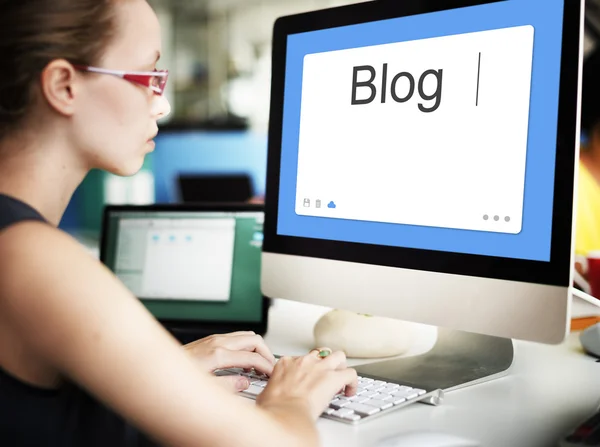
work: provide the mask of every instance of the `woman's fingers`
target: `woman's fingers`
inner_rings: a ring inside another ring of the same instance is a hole
[[[232,350],[224,348],[217,348],[215,351],[215,362],[214,369],[236,368],[253,369],[265,374],[271,375],[273,370],[273,364],[261,355],[259,353],[241,350]]]
[[[353,396],[356,394],[358,385],[358,377],[355,369],[349,368],[346,369],[333,371],[331,373],[334,377],[338,386],[336,389],[343,389],[345,386],[345,396]]]
[[[250,384],[249,379],[243,376],[233,375],[229,375],[225,376],[220,376],[216,378],[219,384],[228,390],[234,392],[238,392],[246,390]]]
[[[220,338],[216,336],[215,341],[218,346],[231,350],[246,351],[256,352],[262,356],[273,365],[276,363],[276,359],[260,335],[244,333],[240,333],[237,335],[229,334]]]
[[[339,384],[339,379],[343,382],[337,389],[337,393],[345,392],[346,396],[352,396],[356,394],[357,384],[357,375],[355,370],[347,368],[347,359],[345,353],[342,351],[336,351],[321,360],[321,365],[327,369],[332,370],[333,376]],[[344,373],[346,375],[337,375],[338,372]]]
[[[323,365],[329,369],[338,370],[347,368],[346,354],[342,351],[336,351],[323,358],[322,359]]]
[[[253,331],[238,331],[234,332],[223,334],[216,335],[216,337],[222,336],[225,337],[229,337],[243,335],[250,335],[250,336],[255,335],[257,334]]]

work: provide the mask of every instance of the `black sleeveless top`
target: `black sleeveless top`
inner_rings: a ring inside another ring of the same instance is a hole
[[[38,446],[129,447],[148,446],[153,445],[122,419],[74,384],[66,382],[57,389],[49,389],[39,388],[22,382],[4,371],[0,364],[0,446]],[[0,194],[0,232],[11,225],[28,220],[47,222],[36,210],[22,202],[8,196]]]

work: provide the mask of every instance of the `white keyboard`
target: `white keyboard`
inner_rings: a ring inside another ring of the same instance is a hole
[[[356,424],[388,413],[416,402],[421,402],[433,405],[439,405],[443,399],[443,390],[427,390],[398,383],[393,383],[366,377],[359,376],[357,394],[349,398],[342,394],[337,395],[331,400],[328,408],[322,413],[321,417],[351,424]],[[215,375],[242,375],[248,377],[250,381],[250,387],[239,394],[254,400],[262,392],[268,382],[268,377],[261,374],[245,372],[241,369],[232,368],[217,371]]]

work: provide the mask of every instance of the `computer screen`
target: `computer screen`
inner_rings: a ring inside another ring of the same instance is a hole
[[[456,1],[432,0],[420,2],[370,2],[280,18],[274,28],[273,75],[268,165],[263,288],[267,293],[321,304],[496,335],[533,339],[562,339],[565,333],[572,251],[573,186],[578,150],[579,70],[581,62],[581,3],[558,0]],[[520,306],[543,315],[547,325],[544,331],[521,329],[497,321]],[[297,285],[278,282],[288,269],[301,269],[311,276],[310,294]]]
[[[285,235],[546,261],[550,260],[556,131],[558,110],[563,1],[544,1],[543,14],[539,11],[540,1],[512,0],[507,2],[289,35],[287,51],[278,234]]]
[[[156,318],[163,321],[258,322],[263,318],[263,300],[260,288],[260,259],[263,235],[263,211],[204,211],[168,210],[126,207],[122,210],[117,207],[108,211],[105,220],[105,233],[101,257],[104,262],[131,291],[134,295],[140,299]]]

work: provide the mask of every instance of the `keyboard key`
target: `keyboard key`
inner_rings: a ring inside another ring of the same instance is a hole
[[[353,396],[350,398],[349,399],[351,402],[362,403],[370,399],[369,397],[359,396]]]
[[[331,408],[327,408],[321,413],[325,415],[330,415],[336,411],[335,409]]]
[[[378,392],[382,395],[388,395],[392,396],[393,394],[394,393],[398,391],[395,389],[391,389],[387,388]]]
[[[355,413],[351,414],[343,416],[343,419],[345,419],[353,421],[359,421],[361,418],[361,416]]]
[[[392,402],[375,399],[371,399],[363,403],[366,405],[372,406],[381,410],[384,410],[393,406]]]
[[[372,391],[379,392],[386,389],[385,386],[379,385],[377,386],[375,386],[369,389],[369,391]]]
[[[414,399],[412,398],[418,397],[419,394],[417,390],[411,389],[407,390],[405,390],[392,393],[393,396],[396,397],[400,398],[404,398],[407,400]]]
[[[355,403],[353,402],[349,404],[344,408],[350,409],[355,411],[354,412],[362,416],[367,416],[372,415],[381,411],[377,408],[365,404]]]
[[[368,391],[366,392],[361,394],[362,397],[366,397],[371,398],[374,396],[378,395],[380,393],[373,391]]]
[[[256,396],[261,393],[264,389],[263,387],[260,387],[253,384],[252,384],[243,392]]]
[[[346,399],[336,399],[332,401],[331,401],[329,405],[330,408],[339,409],[340,409],[350,404],[352,402]]]
[[[354,414],[354,411],[349,409],[343,408],[333,412],[332,415],[335,416],[343,418],[346,416],[348,416]]]

